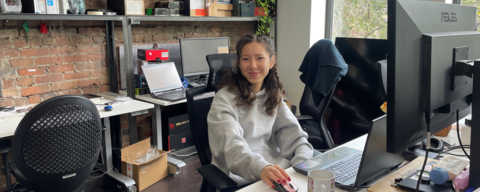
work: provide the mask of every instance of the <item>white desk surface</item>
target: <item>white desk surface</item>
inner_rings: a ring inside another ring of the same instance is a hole
[[[154,108],[154,105],[149,103],[144,102],[135,100],[130,101],[113,105],[113,111],[107,112],[104,110],[104,106],[98,105],[96,106],[99,112],[101,118],[104,118],[134,112]],[[0,116],[0,138],[11,136],[13,136],[16,129],[18,125],[25,115],[25,113],[17,113],[16,111],[12,111],[12,113],[8,115],[4,115]],[[104,99],[102,100],[93,100],[94,103],[99,104],[103,104],[112,100]],[[15,110],[19,109],[26,108],[33,105],[25,106],[16,107]]]
[[[183,103],[187,102],[186,99],[184,99],[172,102],[173,101],[168,101],[155,98],[153,98],[149,95],[151,94],[146,94],[142,95],[136,95],[136,99],[152,103],[157,104],[163,106],[168,106]],[[126,92],[124,91],[119,91],[120,94],[126,95]]]
[[[286,169],[287,174],[289,174],[294,184],[296,184],[297,188],[298,188],[298,192],[307,192],[307,176],[301,174],[296,172],[293,168],[289,167],[291,168]],[[275,192],[275,190],[273,189],[264,182],[263,181],[259,181],[246,187],[238,191],[241,192],[261,191],[270,192]],[[367,134],[366,134],[362,136],[342,145],[341,145],[337,147],[341,147],[344,146],[363,151],[366,142],[367,136]],[[345,191],[337,188],[334,190],[342,192]]]
[[[291,178],[298,188],[299,192],[307,192],[307,176],[298,173],[291,167],[285,170],[291,177]],[[274,190],[262,181],[257,182],[238,191],[240,192],[259,191],[272,192],[276,192]],[[363,150],[367,139],[367,134],[362,136],[344,144],[338,147],[344,146],[364,151]],[[457,131],[452,129],[448,135],[445,137],[434,136],[440,139],[446,138],[452,141],[457,145],[458,145]],[[463,154],[463,151],[457,149],[454,153],[459,154]],[[345,191],[336,187],[336,191],[344,192]],[[460,123],[460,127],[461,126],[465,124]],[[460,122],[464,122],[463,118]],[[469,152],[468,148],[466,152]],[[362,191],[367,191],[365,190],[359,190]],[[461,135],[461,130],[460,133]]]

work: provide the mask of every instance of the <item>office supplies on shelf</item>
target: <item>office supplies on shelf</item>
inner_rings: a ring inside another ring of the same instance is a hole
[[[49,14],[58,14],[60,13],[59,4],[59,0],[46,0],[46,13]]]
[[[45,14],[46,14],[46,0],[23,0],[22,3],[22,12],[25,13]]]
[[[179,100],[185,98],[185,90],[176,70],[176,68],[173,62],[169,62],[171,63],[167,63],[159,65],[152,65],[142,66],[143,70],[151,92],[151,97],[171,101]]]
[[[210,16],[227,17],[231,17],[232,15],[233,6],[232,4],[220,3],[216,1],[218,0],[208,0],[205,7],[206,16]]]
[[[22,5],[21,0],[0,0],[0,13],[20,13],[22,10]]]
[[[116,12],[120,15],[145,15],[144,1],[142,0],[107,0],[107,8]]]
[[[155,8],[154,15],[157,16],[179,16],[181,15],[181,11],[180,9],[176,9],[160,8]]]

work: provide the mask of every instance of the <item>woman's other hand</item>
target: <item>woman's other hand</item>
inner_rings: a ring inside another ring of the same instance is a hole
[[[262,170],[261,174],[261,178],[265,183],[273,188],[275,188],[273,182],[276,182],[280,184],[285,183],[286,183],[292,179],[290,177],[283,168],[278,165],[268,165]]]

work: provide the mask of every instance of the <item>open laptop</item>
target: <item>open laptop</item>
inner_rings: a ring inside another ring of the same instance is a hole
[[[143,71],[151,93],[151,97],[169,101],[174,101],[186,98],[185,90],[179,76],[175,65],[172,61],[168,63],[164,63],[155,65],[145,65],[141,67]]]
[[[405,155],[403,152],[398,154],[394,154],[386,152],[386,139],[387,117],[385,115],[372,121],[372,126],[368,135],[366,143],[363,151],[358,150],[346,147],[339,147],[314,157],[297,165],[293,166],[294,170],[304,175],[308,175],[308,171],[318,169],[332,171],[335,175],[336,183],[349,186],[360,186],[365,184],[378,177],[388,173],[398,167],[403,162]]]

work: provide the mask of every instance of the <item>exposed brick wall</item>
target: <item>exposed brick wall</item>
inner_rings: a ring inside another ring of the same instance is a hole
[[[47,99],[58,95],[96,93],[108,91],[110,86],[106,53],[105,22],[101,21],[43,21],[48,26],[54,22],[56,29],[52,34],[41,34],[38,29],[42,21],[29,21],[30,29],[28,41],[26,33],[22,28],[23,21],[0,21],[0,84],[3,96],[0,100],[0,106],[19,106],[39,103]],[[236,42],[245,34],[255,34],[256,22],[155,22],[143,22],[132,27],[132,38],[133,44],[168,43],[178,43],[180,38],[230,37],[231,50],[235,51]],[[147,114],[137,116],[137,124],[138,140],[152,136],[151,111]],[[122,132],[122,147],[129,146],[128,117],[122,114],[121,118]],[[118,47],[123,44],[123,34],[120,22],[115,22],[115,40],[117,48],[117,64],[119,68]],[[106,8],[106,0],[85,0],[87,8]],[[0,192],[6,189],[5,176],[0,172]],[[146,7],[153,7],[155,0],[145,0]],[[59,31],[60,24],[64,27],[64,32]],[[0,158],[0,166],[4,166]]]

